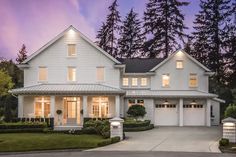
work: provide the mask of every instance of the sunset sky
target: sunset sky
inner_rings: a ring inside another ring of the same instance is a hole
[[[70,25],[74,26],[95,42],[96,33],[100,26],[102,21],[104,21],[108,12],[108,7],[114,0],[0,0],[0,57],[8,59],[15,59],[18,51],[24,43],[26,45],[29,55],[34,52],[58,34],[64,30]],[[123,19],[127,12],[132,8],[139,13],[140,18],[142,18],[145,5],[148,0],[118,0],[119,10]],[[183,8],[183,12],[186,16],[185,24],[190,28],[187,32],[192,32],[192,23],[194,19],[194,15],[199,11],[199,0],[187,0],[191,1],[190,5]]]

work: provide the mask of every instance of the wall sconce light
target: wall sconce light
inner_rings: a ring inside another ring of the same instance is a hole
[[[168,100],[166,98],[164,104],[169,104]]]
[[[189,104],[196,104],[196,101],[195,100],[191,100],[193,101]]]

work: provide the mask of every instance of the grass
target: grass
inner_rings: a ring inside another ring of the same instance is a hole
[[[10,133],[6,134],[0,134],[0,152],[4,152],[23,151],[46,150],[61,149],[80,149],[93,148],[97,147],[100,142],[106,141],[106,139],[104,139],[100,136],[96,135],[72,135],[60,133],[56,134],[34,133]]]
[[[221,146],[219,147],[222,152],[225,153],[236,153],[236,143],[231,143],[227,146]]]

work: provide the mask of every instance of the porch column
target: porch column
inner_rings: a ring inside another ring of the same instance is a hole
[[[50,96],[50,117],[54,118],[55,112],[55,96]]]
[[[206,104],[206,126],[211,126],[211,116],[210,111],[211,113],[210,109],[211,111],[211,99],[207,99]]]
[[[83,104],[82,102],[83,106],[83,117],[88,117],[87,103],[87,96],[83,96]]]
[[[118,95],[116,96],[115,97],[115,109],[116,115],[115,113],[116,117],[120,117],[120,96]]]
[[[180,98],[179,101],[179,126],[183,126],[183,98]]]
[[[22,95],[18,95],[18,118],[23,118],[24,114],[23,116],[23,110],[24,100],[24,96]]]

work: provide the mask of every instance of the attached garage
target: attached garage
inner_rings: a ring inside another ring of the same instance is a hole
[[[178,109],[176,104],[156,104],[155,107],[155,125],[158,126],[178,126]]]
[[[183,125],[186,126],[203,126],[207,125],[205,123],[205,108],[203,104],[184,104],[183,107]]]

